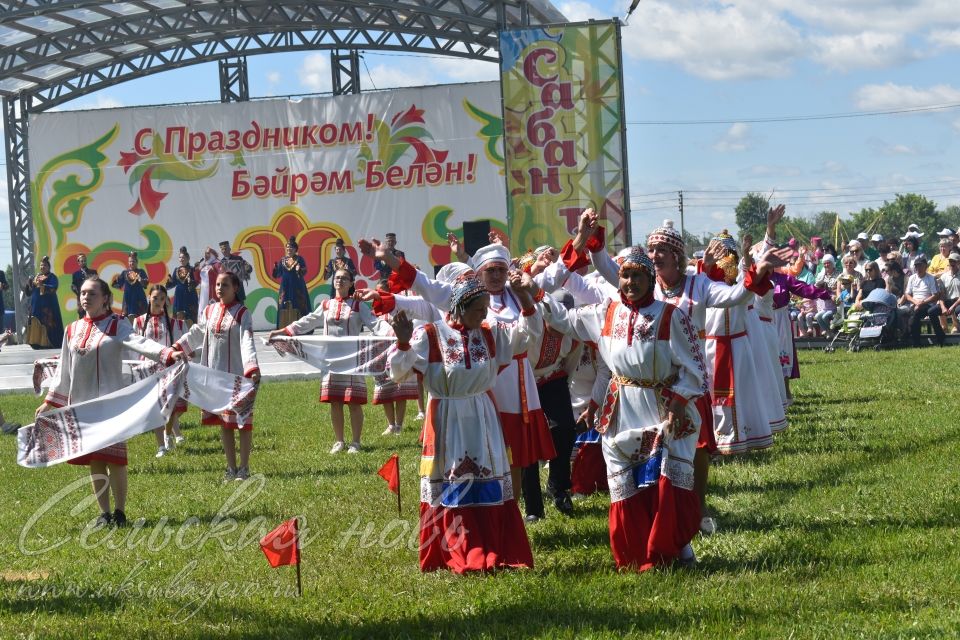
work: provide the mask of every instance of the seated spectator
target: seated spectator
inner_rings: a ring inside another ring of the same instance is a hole
[[[856,271],[863,275],[863,265],[866,263],[867,259],[864,254],[862,244],[857,240],[851,240],[848,244],[848,251],[847,255],[853,256],[856,262]]]
[[[842,261],[844,270],[838,278],[835,291],[836,298],[846,307],[851,306],[855,300],[862,276],[857,270],[858,264],[855,256],[851,254],[846,254]]]
[[[940,239],[938,247],[938,254],[933,256],[930,262],[927,272],[931,275],[937,278],[947,270],[948,266],[948,258],[952,249],[952,242],[949,237],[944,237]]]
[[[835,263],[835,259],[833,255],[826,253],[823,258],[823,271],[815,284],[815,286],[833,291],[837,288],[838,279],[840,274],[836,270]],[[815,315],[815,320],[823,332],[828,332],[836,311],[836,306],[833,300],[817,300],[817,312]]]
[[[896,296],[899,300],[903,296],[906,285],[906,276],[900,256],[899,252],[891,251],[887,256],[885,266],[882,271],[884,275],[887,284],[886,289]]]
[[[809,337],[815,336],[816,323],[815,319],[817,311],[817,301],[812,299],[799,299],[796,309],[797,311],[797,320],[800,334]]]
[[[917,272],[910,276],[902,301],[912,307],[912,313],[910,323],[911,338],[914,346],[921,346],[920,330],[922,320],[930,316],[932,320],[931,324],[936,336],[936,343],[942,347],[945,339],[944,331],[939,322],[938,314],[930,314],[931,310],[940,308],[936,303],[941,298],[936,279],[931,275],[927,273],[927,260],[925,256],[919,254],[913,263]]]
[[[960,320],[957,308],[960,303],[960,253],[953,252],[948,255],[948,268],[939,278],[941,297],[936,308],[931,310],[929,314],[931,318],[938,317],[941,328],[946,332],[946,325],[947,317],[952,317],[953,325],[952,334],[960,333]]]
[[[882,277],[879,266],[873,261],[869,261],[864,265],[864,269],[866,276],[862,279],[853,305],[853,309],[858,311],[862,309],[862,300],[866,298],[874,289],[885,289],[886,283]]]
[[[926,262],[926,256],[920,250],[920,242],[919,237],[912,235],[907,235],[903,241],[903,249],[901,257],[905,273],[908,275],[915,273],[915,262],[922,255]]]

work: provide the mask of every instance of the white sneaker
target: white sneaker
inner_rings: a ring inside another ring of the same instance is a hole
[[[170,435],[165,436],[165,447],[168,452],[172,451],[176,445],[175,441],[171,434]]]
[[[383,431],[381,435],[384,436],[393,435],[391,434],[399,433],[399,429],[393,425],[388,425],[386,429]]]
[[[225,471],[223,479],[223,482],[226,483],[236,480],[237,476],[237,470],[232,468],[228,467]]]
[[[420,421],[425,419],[425,414],[422,412],[418,412],[418,413],[415,418],[416,420]]]
[[[168,452],[167,448],[163,446],[159,446],[157,452],[155,455],[156,458],[160,458],[165,456]]]
[[[345,445],[343,441],[337,441],[332,447],[329,452],[331,454],[335,454],[339,453],[344,450]]]
[[[185,437],[181,435],[177,436],[175,436],[174,441],[175,439],[175,444],[181,444],[185,441]]]
[[[715,519],[709,516],[706,516],[701,519],[700,524],[700,531],[702,535],[706,536],[713,535],[716,531],[716,524]]]
[[[246,480],[250,477],[250,473],[248,467],[241,466],[237,469],[235,477],[235,481],[241,481]]]
[[[359,453],[361,449],[361,445],[357,442],[352,442],[347,449],[347,453],[352,454]]]
[[[677,562],[681,566],[687,568],[691,568],[696,566],[697,560],[695,553],[691,545],[689,543],[681,549]]]

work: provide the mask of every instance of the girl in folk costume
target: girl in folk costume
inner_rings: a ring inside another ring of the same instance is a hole
[[[136,251],[131,251],[128,256],[128,268],[115,277],[112,283],[113,287],[123,292],[122,305],[122,314],[132,321],[134,317],[141,315],[149,311],[145,292],[149,283],[147,273],[138,266],[138,255]]]
[[[157,284],[151,287],[148,298],[150,306],[149,312],[137,317],[133,323],[135,333],[168,347],[172,347],[189,328],[183,319],[172,319],[168,314],[168,300],[165,287]],[[183,442],[184,438],[181,433],[179,423],[180,417],[187,409],[186,401],[179,399],[166,427],[161,427],[155,430],[158,447],[156,457],[161,457],[174,449],[175,445]]]
[[[512,567],[533,567],[532,554],[514,494],[509,458],[492,392],[498,378],[498,370],[526,349],[526,342],[543,328],[526,283],[516,273],[513,277],[513,293],[521,303],[522,313],[514,323],[488,321],[489,297],[479,280],[468,277],[458,281],[452,291],[451,311],[446,321],[432,321],[414,336],[412,323],[401,311],[393,323],[398,342],[388,358],[392,378],[402,380],[413,371],[421,372],[430,397],[426,420],[421,469],[420,571],[448,568],[457,573]]]
[[[41,257],[39,272],[24,284],[23,291],[30,296],[30,314],[27,321],[25,340],[33,349],[46,348],[60,348],[63,341],[64,330],[60,307],[56,292],[59,283],[56,275],[51,272],[49,256]]]
[[[173,346],[190,356],[199,350],[200,354],[199,364],[251,379],[256,384],[261,379],[254,341],[251,316],[246,307],[236,299],[240,286],[239,278],[233,273],[226,272],[218,275],[215,287],[218,302],[210,304],[201,310],[198,320]],[[224,482],[247,479],[250,475],[249,460],[252,449],[253,415],[251,410],[249,424],[238,424],[238,414],[230,411],[220,414],[202,413],[201,423],[205,425],[219,425],[227,466],[224,476]],[[239,431],[240,451],[238,467],[235,431]]]
[[[194,268],[198,275],[199,284],[198,301],[198,309],[201,310],[212,302],[217,302],[216,291],[216,281],[218,276],[221,271],[219,258],[216,250],[209,246],[204,251],[204,259],[195,263]]]
[[[49,409],[72,405],[97,398],[119,390],[127,385],[122,362],[124,351],[130,349],[151,359],[168,364],[183,357],[166,346],[136,334],[128,321],[123,317],[111,313],[112,299],[110,289],[105,281],[95,277],[84,282],[80,290],[80,300],[86,316],[70,324],[67,330],[57,368],[44,403],[35,411],[38,416]],[[68,464],[89,465],[93,488],[101,513],[97,521],[98,526],[114,523],[118,526],[126,525],[125,507],[127,490],[127,448],[125,443],[119,443],[93,453],[70,460]],[[111,513],[110,495],[112,494],[115,510]]]
[[[406,412],[407,400],[419,400],[419,391],[418,376],[410,377],[398,383],[392,380],[388,371],[374,378],[374,391],[372,404],[382,406],[389,425],[381,435],[394,435],[401,433]],[[374,334],[380,336],[395,336],[391,324],[393,319],[389,314],[378,319],[374,327]],[[378,283],[378,290],[388,294],[388,282],[384,280]]]
[[[499,374],[493,391],[506,444],[510,451],[515,485],[520,485],[520,470],[535,463],[552,459],[556,453],[545,416],[540,404],[532,367],[525,351],[515,355],[513,359]],[[488,291],[489,307],[487,317],[488,322],[517,322],[521,313],[520,301],[507,284],[510,259],[509,252],[501,244],[495,243],[478,249],[470,261],[478,279]],[[452,285],[429,279],[403,259],[399,259],[376,242],[361,240],[359,245],[363,254],[383,260],[394,272],[391,276],[391,289],[398,292],[409,288],[442,311],[450,311]],[[529,504],[535,504],[537,500],[533,496]]]
[[[314,311],[284,328],[274,330],[269,334],[271,338],[281,334],[295,336],[320,328],[325,336],[359,336],[363,327],[373,330],[376,319],[369,307],[348,294],[355,282],[352,275],[347,269],[338,269],[333,278],[336,296],[323,301]],[[344,448],[344,405],[349,405],[352,441],[347,449],[347,453],[358,453],[361,447],[360,442],[363,423],[363,407],[367,402],[367,390],[364,376],[327,373],[322,380],[319,401],[331,405],[331,418],[336,440],[329,453],[334,454],[341,452]]]
[[[698,530],[700,519],[699,499],[694,491],[694,456],[700,432],[700,416],[695,401],[704,391],[706,367],[693,324],[682,310],[654,299],[655,266],[639,247],[625,258],[620,268],[620,298],[568,311],[555,304],[548,306],[547,323],[557,329],[597,345],[597,351],[613,375],[601,407],[597,430],[601,432],[611,500],[609,519],[611,548],[617,567],[643,570],[681,558],[685,563],[696,560],[689,542]]]
[[[199,303],[197,289],[199,285],[199,272],[190,266],[190,257],[185,246],[179,249],[179,264],[169,276],[166,285],[166,289],[174,288],[173,307],[173,316],[180,320],[188,320],[191,324],[196,323],[199,309]]]
[[[298,254],[298,243],[291,235],[285,247],[286,254],[284,258],[277,262],[274,266],[272,275],[279,280],[277,324],[277,328],[286,327],[310,312],[310,302],[305,280],[306,272],[306,263],[303,257]]]

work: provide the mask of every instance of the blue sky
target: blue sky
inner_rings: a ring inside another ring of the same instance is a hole
[[[686,229],[697,234],[733,226],[733,207],[745,191],[773,192],[775,201],[785,202],[791,215],[811,215],[826,208],[844,213],[878,205],[898,192],[924,192],[941,206],[960,203],[960,78],[953,78],[960,66],[960,14],[956,0],[732,0],[723,3],[691,0],[642,0],[623,32],[630,183],[634,238],[639,240],[665,217],[677,218],[676,190],[684,189]],[[80,99],[63,108],[97,108],[219,99],[216,64],[205,64],[119,85]],[[414,57],[366,52],[360,85],[381,88],[497,79],[496,64],[430,57]],[[248,57],[251,95],[259,97],[330,91],[329,57],[327,52]],[[623,16],[630,0],[554,2],[571,20]],[[906,110],[946,105],[957,107],[901,114],[770,122],[751,121],[761,119]],[[9,223],[4,219],[0,225],[0,264],[10,261]],[[6,210],[6,185],[0,191],[0,209]]]

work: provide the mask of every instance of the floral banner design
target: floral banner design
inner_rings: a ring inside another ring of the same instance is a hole
[[[500,35],[502,57],[501,70],[504,111],[503,125],[510,236],[513,248],[562,243],[576,227],[578,215],[586,206],[596,209],[607,227],[610,245],[615,251],[629,244],[629,215],[626,174],[626,158],[619,21],[613,21],[502,31]]]
[[[108,282],[126,266],[128,253],[136,250],[151,283],[163,283],[177,266],[180,247],[188,249],[191,265],[202,259],[205,249],[226,240],[253,268],[246,301],[258,330],[273,326],[279,281],[271,275],[288,239],[293,236],[306,263],[308,291],[314,306],[330,291],[321,274],[339,238],[359,271],[357,287],[373,286],[379,278],[372,261],[357,254],[357,240],[392,233],[409,260],[427,269],[450,261],[446,233],[462,234],[462,222],[489,218],[492,228],[507,238],[507,206],[499,82],[403,89],[346,96],[32,114],[30,154],[32,201],[38,256],[49,255],[62,284],[58,292],[65,320],[75,317],[76,301],[68,286],[80,252]]]

